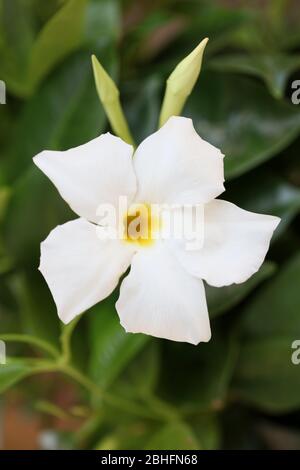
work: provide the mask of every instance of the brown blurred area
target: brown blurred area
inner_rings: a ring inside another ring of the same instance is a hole
[[[50,374],[46,374],[38,379],[31,379],[32,386],[38,389],[41,384],[44,392],[39,395],[47,397],[53,409],[46,410],[45,402],[41,402],[35,399],[30,393],[25,391],[21,388],[15,389],[7,393],[0,403],[0,449],[4,450],[37,450],[52,447],[52,442],[51,433],[72,433],[79,429],[82,423],[82,417],[76,416],[79,399],[77,395],[78,390],[70,383],[60,380]]]

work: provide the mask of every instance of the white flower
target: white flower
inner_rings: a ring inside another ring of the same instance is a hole
[[[272,234],[279,222],[277,217],[248,212],[228,202],[215,198],[224,191],[223,156],[219,150],[199,137],[195,131],[191,120],[183,117],[172,117],[161,129],[142,142],[133,155],[133,148],[118,138],[107,133],[79,147],[63,152],[45,151],[34,157],[34,162],[54,183],[61,195],[80,217],[55,228],[41,245],[41,256],[40,269],[48,284],[56,303],[60,319],[66,323],[109,295],[116,287],[122,274],[131,266],[130,272],[122,282],[116,307],[122,326],[129,332],[140,332],[163,338],[195,344],[210,339],[211,334],[203,281],[218,287],[244,282],[259,269],[266,255]],[[97,207],[102,203],[117,206],[119,196],[127,196],[130,203],[155,204],[204,204],[204,239],[202,249],[187,251],[184,239],[154,239],[150,244],[133,243],[129,236],[127,240],[98,237],[97,232]]]

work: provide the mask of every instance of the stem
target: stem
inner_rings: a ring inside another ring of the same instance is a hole
[[[59,370],[75,380],[79,383],[95,396],[100,398],[108,404],[123,411],[126,411],[141,417],[156,420],[161,420],[163,416],[161,416],[156,413],[156,416],[151,412],[145,410],[145,407],[129,400],[105,391],[99,387],[87,377],[79,371],[71,366],[64,364],[57,365]],[[164,417],[165,419],[165,412]]]
[[[72,357],[71,348],[71,338],[75,328],[81,318],[81,315],[78,315],[72,322],[63,328],[61,335],[61,340],[62,354],[60,360],[60,362],[66,364],[70,363]]]
[[[52,357],[57,358],[59,357],[59,351],[53,346],[47,342],[39,338],[21,334],[3,334],[5,335],[0,335],[1,340],[9,342],[9,341],[14,342],[20,342],[32,345],[37,347],[43,350],[52,356]]]

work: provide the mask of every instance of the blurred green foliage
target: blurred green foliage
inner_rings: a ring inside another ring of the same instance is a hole
[[[154,448],[159,449],[263,448],[278,445],[273,429],[284,428],[292,434],[300,431],[300,367],[291,363],[292,342],[300,338],[300,238],[299,221],[300,199],[300,107],[291,103],[291,80],[300,77],[300,58],[299,9],[296,1],[282,0],[243,2],[192,0],[122,1],[112,0],[0,0],[0,77],[7,85],[7,105],[0,105],[0,338],[8,342],[9,363],[0,369],[0,391],[6,393],[13,386],[26,389],[24,378],[47,372],[75,383],[80,403],[87,410],[82,427],[68,436],[68,447],[77,448],[118,449]],[[109,126],[96,94],[90,62],[90,54],[95,54],[119,85],[124,109],[137,142],[156,129],[165,81],[176,64],[206,36],[210,37],[199,81],[185,108],[184,115],[191,116],[201,136],[221,148],[226,155],[225,163],[227,180],[225,198],[249,210],[278,215],[282,221],[262,270],[244,284],[218,289],[206,287],[214,335],[210,342],[196,347],[159,340],[142,335],[126,334],[120,325],[114,307],[116,293],[70,325],[62,328],[47,286],[37,271],[40,243],[55,226],[74,217],[51,184],[32,164],[32,156],[44,149],[65,149],[79,145],[106,130]],[[30,406],[37,406],[36,396],[51,403],[39,408],[45,412],[59,411],[50,394],[46,397],[41,380],[32,383]],[[268,440],[261,427],[262,422],[268,424]],[[281,447],[289,445],[282,438]]]

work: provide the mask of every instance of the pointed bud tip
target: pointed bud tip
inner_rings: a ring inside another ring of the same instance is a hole
[[[195,60],[200,62],[202,61],[202,57],[206,46],[209,40],[209,38],[206,38],[202,40],[195,48],[182,62],[190,62]]]

